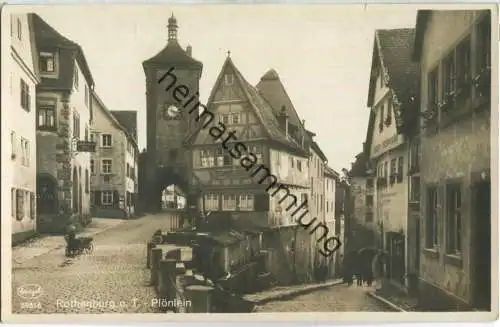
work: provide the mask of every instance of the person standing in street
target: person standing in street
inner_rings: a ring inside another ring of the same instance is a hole
[[[379,289],[382,287],[382,283],[381,279],[383,278],[384,274],[384,259],[385,255],[383,251],[384,250],[378,250],[372,261],[372,271],[373,273],[372,278],[372,282],[370,283],[370,287],[374,279],[376,286],[376,288]]]

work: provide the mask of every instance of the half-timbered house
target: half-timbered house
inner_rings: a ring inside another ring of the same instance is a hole
[[[299,119],[296,123],[290,121],[290,106],[285,103],[272,107],[257,88],[248,83],[228,55],[213,88],[206,107],[199,117],[207,124],[188,139],[192,153],[193,170],[201,185],[202,193],[200,206],[213,219],[229,214],[232,220],[244,219],[266,229],[263,238],[262,246],[269,250],[272,264],[269,269],[285,283],[294,280],[306,280],[311,278],[313,239],[306,228],[298,223],[298,212],[303,209],[303,221],[307,223],[308,212],[307,205],[309,194],[309,136]]]

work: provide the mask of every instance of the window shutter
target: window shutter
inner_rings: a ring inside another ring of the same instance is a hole
[[[94,197],[94,202],[96,206],[101,205],[101,191],[95,191],[94,193],[95,199]]]

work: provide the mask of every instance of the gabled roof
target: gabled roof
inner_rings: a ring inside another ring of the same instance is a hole
[[[212,103],[227,70],[231,70],[235,77],[236,83],[238,83],[257,117],[269,138],[297,151],[302,152],[306,155],[306,151],[299,146],[291,137],[287,137],[282,131],[272,108],[260,94],[255,87],[248,83],[241,73],[236,67],[228,55],[224,63],[207,102],[207,108],[210,110],[212,106],[211,103]],[[189,138],[190,139],[194,137],[198,134],[199,130],[198,128]]]
[[[154,56],[148,59],[143,62],[143,67],[150,65],[158,65],[171,64],[177,66],[191,66],[202,70],[203,65],[201,62],[193,58],[189,55],[185,51],[176,40],[170,40],[167,44],[163,49]]]
[[[375,30],[374,46],[372,60],[372,71],[380,64],[385,76],[385,81],[388,87],[392,89],[400,102],[404,103],[409,101],[410,97],[415,96],[418,85],[419,67],[418,63],[412,62],[412,53],[415,37],[415,29],[411,28],[402,28],[404,29]],[[373,104],[373,86],[370,82],[368,102],[366,106],[371,107]]]
[[[411,28],[403,28],[401,29],[379,30],[375,31],[374,43],[367,106],[372,107],[374,103],[375,85],[378,74],[378,68],[382,70],[385,84],[392,92],[393,108],[398,132],[401,132],[406,120],[410,118],[413,113],[404,112],[411,109],[407,107],[415,104],[417,100],[420,80],[419,64],[412,60],[412,53],[415,36],[415,29]]]
[[[313,151],[315,151],[320,158],[325,162],[327,161],[327,157],[326,156],[319,146],[319,145],[316,141],[312,141],[311,148],[312,146]]]
[[[91,89],[91,96],[94,97],[97,102],[98,102],[99,106],[105,114],[116,127],[124,132],[126,136],[130,139],[136,148],[138,148],[137,139],[131,135],[127,128],[126,128],[119,122],[115,116],[106,106],[95,91]]]
[[[328,176],[334,178],[335,180],[339,180],[340,176],[335,170],[328,166],[325,166],[324,173],[325,176]]]
[[[429,18],[432,12],[431,10],[419,10],[417,13],[417,17],[415,31],[416,29],[415,35],[414,46],[413,44],[412,60],[419,61],[420,59],[425,32]]]
[[[282,83],[277,73],[274,69],[271,69],[263,75],[256,86],[258,91],[271,106],[274,110],[274,114],[279,117],[281,109],[284,106],[288,115],[289,123],[299,127],[303,125],[285,88]]]
[[[131,135],[137,140],[137,111],[116,111],[112,110],[114,111],[110,111],[111,113],[120,123],[128,132]]]
[[[68,48],[72,50],[82,72],[91,88],[94,86],[94,81],[82,48],[79,44],[63,36],[40,17],[37,14],[31,13],[29,15],[33,23],[33,29],[35,33],[35,39],[38,50],[42,50],[46,46],[58,48]],[[64,81],[68,88],[72,87],[74,70],[72,68],[70,73],[68,71],[69,77]]]

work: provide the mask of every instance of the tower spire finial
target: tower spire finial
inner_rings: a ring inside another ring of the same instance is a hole
[[[168,20],[168,41],[177,41],[177,31],[178,27],[177,20],[172,12],[171,16]]]

